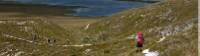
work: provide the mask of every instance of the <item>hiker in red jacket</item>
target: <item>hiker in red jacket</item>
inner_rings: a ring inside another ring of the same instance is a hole
[[[142,32],[138,32],[136,36],[136,42],[137,52],[140,51],[142,51],[143,44],[144,42],[143,33]]]

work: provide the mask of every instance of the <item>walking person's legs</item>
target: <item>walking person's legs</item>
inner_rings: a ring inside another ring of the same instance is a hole
[[[137,49],[136,52],[141,52],[142,50],[143,45],[139,43],[136,44]]]

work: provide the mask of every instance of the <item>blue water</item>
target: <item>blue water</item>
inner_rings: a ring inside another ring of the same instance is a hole
[[[126,9],[132,8],[136,8],[145,6],[148,3],[138,2],[130,2],[124,1],[108,0],[17,0],[18,2],[25,3],[41,4],[57,5],[61,5],[74,6],[83,6],[80,8],[75,9],[76,12],[71,14],[71,15],[78,16],[108,16],[113,14],[111,13],[115,13]]]

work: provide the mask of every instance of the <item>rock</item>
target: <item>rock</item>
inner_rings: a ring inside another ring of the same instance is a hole
[[[143,56],[159,56],[159,52],[155,51],[154,52],[150,52],[149,49],[146,49],[141,52],[145,55]]]

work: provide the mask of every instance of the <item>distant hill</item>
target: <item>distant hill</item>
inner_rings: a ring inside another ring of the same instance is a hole
[[[13,2],[14,3],[8,2],[0,2],[0,8],[1,6],[0,11],[1,12],[15,12],[27,14],[38,15],[62,15],[63,16],[67,14],[73,13],[77,12],[73,9],[80,8],[80,6],[67,6],[53,5],[38,4],[27,4],[19,3],[15,2],[17,3]]]
[[[159,2],[164,0],[116,0],[119,1],[128,1],[139,2],[150,3],[154,3]]]

